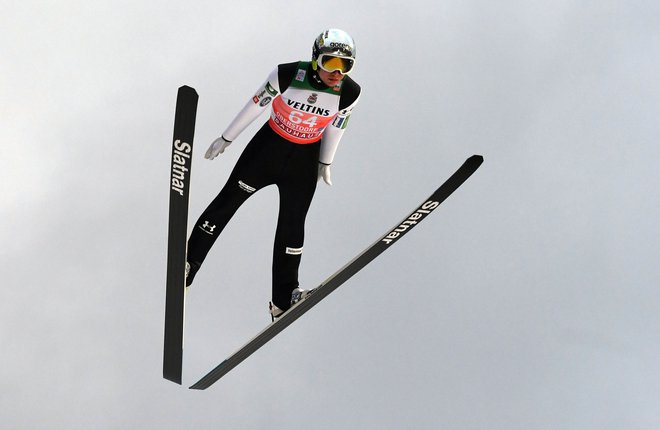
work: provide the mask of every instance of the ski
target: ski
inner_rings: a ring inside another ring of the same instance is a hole
[[[313,290],[313,292],[302,301],[298,302],[246,344],[189,388],[202,390],[209,387],[309,310],[335,290],[383,252],[395,243],[433,211],[474,173],[483,162],[483,157],[479,155],[473,155],[467,159],[461,167],[427,199],[407,217],[391,229],[383,236]]]
[[[178,89],[175,114],[174,133],[172,144],[169,192],[169,220],[167,270],[164,339],[163,377],[181,385],[182,377],[183,341],[185,298],[185,273],[187,228],[191,166],[198,95],[194,88],[183,86]]]

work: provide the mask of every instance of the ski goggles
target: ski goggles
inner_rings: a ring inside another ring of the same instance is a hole
[[[321,54],[318,58],[317,62],[320,68],[327,72],[331,73],[335,71],[338,71],[343,74],[349,74],[352,70],[354,66],[355,62],[354,58],[338,56],[329,54]]]

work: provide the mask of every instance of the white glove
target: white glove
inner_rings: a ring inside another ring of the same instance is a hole
[[[213,141],[213,142],[206,152],[205,157],[207,159],[212,160],[220,154],[223,153],[226,148],[232,143],[226,140],[221,136]]]
[[[331,175],[330,165],[319,163],[318,176],[319,179],[323,179],[325,183],[331,186],[332,186]]]

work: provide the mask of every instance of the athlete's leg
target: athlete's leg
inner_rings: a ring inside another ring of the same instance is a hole
[[[298,271],[303,250],[305,221],[316,187],[318,174],[318,148],[306,147],[292,162],[288,167],[293,169],[293,173],[277,183],[280,196],[280,206],[274,245],[272,273],[273,278],[272,291],[273,303],[282,310],[286,310],[290,307],[291,293],[299,285],[298,276]]]
[[[247,146],[241,155],[227,182],[220,192],[201,215],[194,228],[188,241],[187,261],[191,264],[191,273],[188,279],[188,284],[192,283],[192,279],[218,237],[241,205],[253,194],[260,189],[273,183],[272,176],[272,169],[267,168],[268,164],[272,164],[272,145],[265,144],[259,132]]]
[[[250,185],[252,191],[241,187],[238,181],[231,177],[217,196],[210,204],[201,215],[196,223],[188,241],[188,251],[187,258],[189,262],[193,262],[201,265],[212,246],[229,221],[238,209],[256,189]]]

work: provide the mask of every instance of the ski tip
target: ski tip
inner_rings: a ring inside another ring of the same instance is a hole
[[[479,168],[483,162],[483,156],[474,154],[465,161],[464,166],[468,167],[474,171],[475,170]]]
[[[181,92],[183,92],[193,94],[196,96],[197,96],[197,94],[196,90],[192,87],[187,85],[182,85],[184,86],[179,87],[178,91]]]

